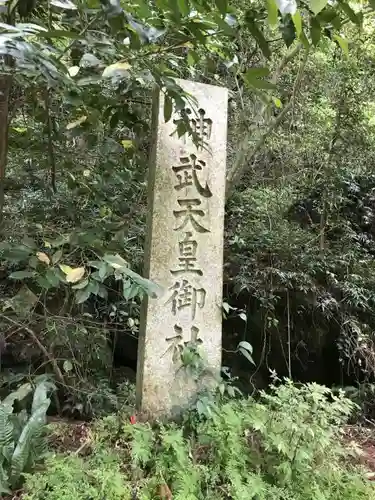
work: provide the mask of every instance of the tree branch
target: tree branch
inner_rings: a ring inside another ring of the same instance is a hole
[[[259,139],[251,152],[249,152],[248,145],[250,141],[250,132],[243,140],[236,158],[235,163],[228,173],[226,187],[226,200],[232,195],[234,189],[240,181],[243,176],[251,167],[256,155],[262,148],[269,137],[281,123],[292,107],[301,82],[303,73],[305,68],[309,52],[310,51],[306,50],[297,75],[293,89],[292,95],[290,99],[276,119],[272,121],[265,133]],[[284,57],[273,78],[275,83],[282,70],[286,65],[290,61],[300,52],[301,44]],[[263,112],[267,109],[266,105]]]

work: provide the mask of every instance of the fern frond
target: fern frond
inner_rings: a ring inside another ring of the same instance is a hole
[[[13,409],[12,406],[6,405],[2,403],[0,405],[0,449],[4,447],[10,446],[13,442],[13,426],[11,421],[9,417],[12,413]]]
[[[25,466],[29,459],[32,441],[34,436],[38,434],[46,423],[46,413],[50,403],[48,398],[45,403],[38,408],[31,416],[24,428],[21,434],[18,442],[13,454],[11,464],[11,477],[13,483],[18,480],[25,467]]]

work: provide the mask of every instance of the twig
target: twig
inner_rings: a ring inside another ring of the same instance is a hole
[[[30,335],[33,340],[50,363],[56,376],[56,377],[61,384],[66,385],[63,375],[56,361],[49,353],[43,344],[41,343],[36,334],[32,329],[20,323],[5,315],[1,314],[0,313],[0,317],[4,319],[17,326],[22,326],[26,332]]]
[[[293,106],[294,98],[300,85],[307,60],[309,52],[307,49],[305,55],[299,69],[296,79],[292,95],[288,103],[274,121],[270,125],[265,133],[260,138],[248,157],[248,152],[247,145],[250,139],[249,135],[246,136],[239,150],[235,163],[228,173],[226,188],[226,200],[230,197],[235,187],[241,179],[244,174],[252,164],[257,154],[262,148],[268,138],[280,124]],[[297,48],[289,54],[282,63],[283,68],[287,62],[291,60],[292,54],[294,55],[298,52]]]
[[[46,113],[47,136],[48,138],[48,153],[50,166],[51,184],[52,189],[55,194],[57,192],[56,181],[56,163],[54,150],[53,143],[53,124],[50,109],[49,88],[45,88],[44,97]]]

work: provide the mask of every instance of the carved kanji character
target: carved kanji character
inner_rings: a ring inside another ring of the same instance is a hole
[[[190,272],[195,273],[202,277],[203,271],[195,267],[197,260],[196,254],[198,245],[197,241],[192,239],[192,232],[186,232],[183,240],[179,242],[179,269],[169,271],[174,275],[181,274],[186,272]]]
[[[172,303],[172,311],[175,316],[178,311],[187,307],[191,309],[192,319],[195,319],[196,311],[197,307],[203,308],[205,304],[206,293],[205,289],[201,288],[196,288],[191,285],[187,280],[184,279],[175,283],[171,289],[173,292],[171,296],[166,303]]]
[[[184,218],[180,226],[179,226],[174,230],[180,230],[184,228],[189,221],[190,221],[193,227],[196,231],[200,233],[205,233],[210,231],[205,228],[196,221],[195,216],[203,217],[205,214],[203,210],[199,209],[195,209],[192,207],[201,205],[201,201],[198,199],[178,199],[178,204],[182,207],[186,207],[182,210],[173,211],[174,217],[184,217]]]
[[[194,185],[200,195],[207,198],[213,196],[207,183],[205,187],[201,185],[197,175],[197,171],[201,171],[207,165],[203,160],[199,160],[196,155],[192,154],[189,156],[180,158],[180,165],[172,167],[173,170],[176,174],[178,181],[178,185],[174,186],[176,190],[180,190],[189,186]]]

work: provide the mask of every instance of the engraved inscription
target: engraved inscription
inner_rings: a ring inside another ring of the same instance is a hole
[[[206,292],[204,288],[196,288],[191,285],[186,279],[181,280],[183,281],[178,281],[169,289],[174,291],[171,296],[166,303],[172,305],[172,312],[175,316],[178,311],[187,308],[191,308],[191,314],[193,321],[195,318],[197,306],[199,308],[203,308],[205,304]]]
[[[196,267],[197,257],[197,250],[198,244],[196,240],[192,239],[192,232],[185,232],[185,238],[179,242],[179,269],[175,270],[170,270],[172,275],[176,275],[188,272],[194,273],[200,276],[204,275],[203,274],[202,270]]]
[[[196,117],[191,117],[192,113],[191,109],[185,108],[182,112],[181,110],[182,119],[176,119],[172,122],[177,125],[177,131],[183,127],[183,123],[188,120],[192,133],[198,141],[198,149],[203,149],[204,142],[210,140],[212,132],[213,123],[212,119],[206,117],[206,111],[201,108],[199,109]],[[186,133],[183,136],[184,143],[186,144]]]
[[[198,119],[192,118],[190,123],[192,128],[193,132],[197,134],[202,142],[202,144],[205,139],[209,140],[211,137],[212,127],[212,123],[213,123],[211,119],[205,117],[206,113],[204,109],[198,109]]]
[[[205,187],[202,186],[198,178],[197,171],[202,171],[206,166],[206,162],[199,160],[195,154],[191,154],[190,156],[182,157],[180,159],[180,165],[172,167],[173,170],[176,174],[178,180],[178,184],[173,187],[177,190],[180,190],[189,186],[194,185],[200,195],[207,198],[213,196],[207,182],[206,183]]]
[[[201,205],[201,201],[198,199],[178,199],[178,204],[184,209],[172,211],[176,218],[184,217],[182,224],[173,230],[180,230],[184,228],[190,220],[192,226],[197,232],[202,233],[211,232],[196,221],[194,216],[203,217],[205,214],[203,210],[199,209],[195,209],[192,207]]]
[[[185,345],[189,343],[196,345],[204,343],[199,337],[199,329],[195,326],[191,326],[190,331],[190,336],[186,341],[183,332],[183,328],[175,323],[174,328],[175,335],[171,337],[167,337],[166,340],[171,346],[175,347],[181,344]]]

